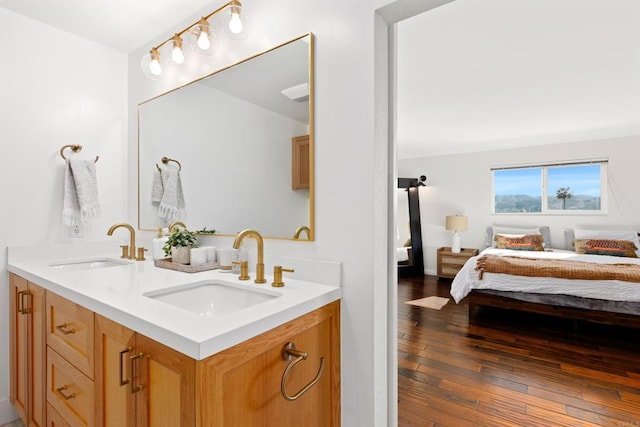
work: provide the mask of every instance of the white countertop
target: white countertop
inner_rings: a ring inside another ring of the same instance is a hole
[[[55,248],[44,250],[28,250],[24,248],[9,248],[8,270],[40,286],[191,357],[200,360],[260,334],[318,308],[341,298],[341,287],[294,279],[296,273],[284,273],[285,287],[275,288],[271,286],[272,276],[267,275],[267,284],[254,284],[255,271],[249,281],[238,281],[238,275],[214,270],[197,273],[187,273],[155,267],[153,260],[131,261],[127,264],[91,270],[74,271],[52,268],[51,264],[99,258],[120,259],[117,254],[105,252],[103,246],[96,245],[90,248],[75,247],[74,251],[65,250],[62,257]],[[237,288],[262,290],[279,296],[268,301],[226,315],[207,317],[143,295],[169,288],[186,286],[211,280],[219,280]]]

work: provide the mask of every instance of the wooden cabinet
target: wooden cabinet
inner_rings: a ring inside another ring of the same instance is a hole
[[[336,301],[203,360],[196,360],[48,291],[38,287],[15,275],[11,275],[11,401],[28,426],[108,426],[112,427],[157,426],[247,426],[251,425],[306,426],[340,426],[340,303]],[[283,358],[283,350],[288,343],[293,343],[298,351],[290,361]]]
[[[199,426],[252,426],[267,425],[290,426],[340,426],[340,393],[339,302],[334,302],[245,342],[210,357],[200,363],[199,370],[207,386],[198,388],[198,402],[208,401],[208,405],[199,405]],[[283,396],[281,385],[285,370],[293,361],[283,359],[283,349],[288,342],[294,343],[297,349],[307,353],[308,357],[291,368],[283,386],[287,394],[294,396],[320,374],[318,382],[296,400],[290,401]],[[322,362],[323,370],[319,371]]]
[[[462,249],[460,253],[452,253],[450,247],[442,247],[437,250],[437,275],[438,279],[445,278],[454,278],[459,271],[468,259],[479,254],[479,250],[467,248]]]
[[[197,361],[101,316],[96,315],[96,366],[97,426],[247,426],[251,425],[306,426],[340,426],[340,392],[339,303],[335,302],[201,361]],[[307,359],[299,362],[291,369],[284,387],[289,395],[295,395],[317,376],[322,362],[323,368],[318,382],[294,401],[285,400],[281,391],[281,382],[285,369],[291,362],[284,359],[282,353],[284,346],[293,341],[297,349],[307,353]]]
[[[45,290],[38,286],[14,274],[10,274],[10,370],[10,400],[20,417],[27,426],[44,426],[46,422],[46,376],[45,351],[46,346],[45,335]]]
[[[304,136],[292,137],[292,189],[294,190],[310,188],[311,165],[311,149],[309,135],[302,135]]]

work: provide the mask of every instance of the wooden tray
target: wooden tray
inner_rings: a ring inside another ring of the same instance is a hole
[[[188,273],[193,273],[217,269],[220,267],[220,263],[217,261],[203,264],[195,266],[188,264],[181,264],[172,262],[172,257],[154,260],[154,264],[156,267],[165,268]]]

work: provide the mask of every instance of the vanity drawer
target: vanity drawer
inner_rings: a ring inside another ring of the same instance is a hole
[[[46,297],[46,308],[47,344],[68,361],[90,378],[94,379],[94,313],[49,291]]]
[[[46,427],[72,427],[54,408],[51,404],[47,404],[47,408],[46,415],[47,413]]]
[[[65,421],[74,426],[93,426],[95,405],[94,390],[94,382],[77,369],[55,351],[48,346],[47,353],[47,401]]]

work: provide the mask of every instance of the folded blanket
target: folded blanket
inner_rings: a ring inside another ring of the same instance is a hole
[[[476,270],[480,271],[479,276],[482,280],[484,272],[533,277],[550,277],[570,279],[595,280],[617,280],[631,282],[640,282],[640,265],[620,263],[612,264],[605,264],[568,260],[546,259],[490,255],[483,255],[476,260]]]
[[[85,223],[98,218],[100,215],[100,208],[98,200],[98,195],[96,173],[96,163],[91,160],[85,160],[67,159],[66,163],[63,200],[63,223],[66,225],[75,225],[81,223]]]

